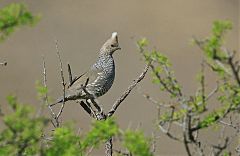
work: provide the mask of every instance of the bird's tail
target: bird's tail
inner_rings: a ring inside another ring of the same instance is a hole
[[[76,100],[80,98],[85,98],[83,97],[85,96],[81,97],[75,94],[66,93],[65,96],[65,98],[62,96],[56,100],[56,102],[52,104],[50,104],[51,107],[55,105],[63,102],[64,101],[65,102],[71,100]]]

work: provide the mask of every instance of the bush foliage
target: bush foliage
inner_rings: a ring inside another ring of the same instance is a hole
[[[40,17],[39,15],[35,16],[30,12],[24,4],[14,3],[12,3],[7,6],[1,9],[0,10],[0,41],[2,41],[4,40],[19,27],[21,26],[28,25],[32,26],[38,21]]]
[[[30,155],[41,155],[54,156],[58,155],[65,156],[81,156],[86,154],[90,148],[98,148],[100,144],[106,142],[109,138],[114,136],[123,138],[123,143],[126,148],[135,155],[150,156],[152,155],[150,151],[149,144],[149,139],[145,138],[142,132],[134,132],[129,130],[127,131],[120,130],[115,121],[111,118],[105,120],[99,121],[95,121],[92,123],[92,127],[90,131],[83,135],[79,135],[75,133],[73,128],[65,126],[60,127],[56,128],[51,136],[44,136],[44,130],[49,122],[46,118],[40,117],[35,117],[34,113],[34,109],[27,105],[18,103],[16,97],[12,96],[8,96],[8,103],[11,109],[12,109],[12,113],[2,116],[5,128],[0,134],[0,155]]]
[[[159,86],[161,91],[168,92],[172,100],[175,100],[176,105],[158,105],[158,108],[163,107],[166,111],[158,116],[158,126],[167,136],[184,144],[188,155],[193,155],[197,151],[200,155],[204,155],[206,144],[198,138],[198,134],[203,129],[216,125],[220,125],[223,123],[237,130],[235,134],[239,133],[239,128],[232,123],[225,123],[224,119],[239,112],[240,108],[240,81],[239,72],[240,66],[234,57],[235,55],[224,47],[225,34],[232,29],[232,23],[228,21],[215,21],[212,30],[212,34],[207,38],[202,40],[194,39],[194,43],[204,52],[204,62],[218,77],[218,88],[212,94],[216,94],[218,105],[213,110],[209,110],[209,104],[208,99],[213,96],[210,94],[206,94],[205,83],[206,76],[203,69],[198,75],[199,88],[194,95],[187,96],[183,92],[182,87],[175,76],[171,61],[163,54],[155,49],[151,50],[147,50],[148,40],[144,38],[137,42],[139,49],[145,60],[149,65],[152,70],[152,79],[153,83]],[[1,120],[4,125],[4,129],[0,133],[0,155],[21,156],[39,155],[54,156],[58,155],[65,156],[78,156],[86,155],[92,148],[97,148],[111,138],[117,138],[121,141],[122,145],[128,151],[127,155],[142,156],[153,156],[153,152],[151,148],[151,139],[145,137],[142,131],[121,130],[113,118],[99,121],[93,121],[90,131],[84,134],[79,135],[75,133],[74,128],[67,126],[61,126],[54,128],[53,132],[46,136],[45,131],[51,120],[44,117],[38,116],[34,109],[26,104],[20,104],[15,96],[7,96],[8,105],[11,109],[11,113],[5,114],[1,111]],[[33,16],[24,4],[13,3],[0,10],[0,41],[4,40],[20,26],[29,25],[33,25],[39,20],[39,16]],[[224,155],[231,155],[228,150],[230,137],[226,137],[224,146],[217,145],[213,145],[212,148],[216,155],[221,153]],[[48,97],[48,88],[37,83],[38,98],[42,99],[47,105]],[[181,126],[183,133],[180,139],[177,135],[171,132],[171,126],[174,122]],[[190,149],[190,145],[195,148]],[[121,155],[125,154],[117,152]]]
[[[228,31],[232,29],[232,23],[229,21],[214,21],[211,35],[205,39],[200,40],[198,39],[194,39],[194,44],[198,46],[202,50],[204,55],[201,72],[198,75],[199,86],[195,94],[189,95],[184,94],[182,88],[174,74],[172,67],[172,65],[167,57],[163,54],[155,49],[151,50],[147,50],[148,42],[145,38],[138,41],[138,46],[146,62],[150,63],[150,65],[152,72],[153,83],[159,86],[162,91],[169,93],[171,99],[173,100],[170,102],[176,104],[157,104],[159,108],[166,110],[159,115],[158,125],[162,131],[170,138],[184,143],[188,155],[194,155],[193,153],[197,151],[199,155],[204,155],[207,146],[213,149],[213,154],[217,155],[226,150],[225,153],[231,153],[225,149],[229,149],[230,143],[239,133],[238,123],[233,123],[232,118],[239,118],[240,102],[240,78],[239,73],[240,69],[239,60],[235,56],[236,52],[230,50],[224,46],[225,36]],[[201,130],[213,126],[225,127],[236,129],[232,136],[228,135],[223,139],[219,139],[226,141],[220,145],[208,145],[198,137]],[[211,93],[206,93],[207,88],[206,83],[206,79],[208,78],[204,72],[207,67],[217,76],[216,87]],[[182,130],[183,137],[177,137],[177,134],[171,133],[171,125],[173,124],[178,125]],[[209,99],[215,97],[218,104],[214,105],[214,110],[210,109],[212,105]],[[225,121],[229,119],[231,123]],[[193,150],[195,148],[198,150]]]

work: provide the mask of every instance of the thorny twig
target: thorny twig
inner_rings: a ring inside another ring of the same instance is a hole
[[[238,61],[234,62],[234,58],[236,54],[236,51],[232,52],[232,53],[226,49],[224,50],[228,56],[228,60],[227,62],[229,65],[232,71],[234,77],[239,86],[240,86],[240,79],[239,74],[240,66]]]
[[[172,104],[165,104],[160,102],[156,100],[148,94],[144,93],[139,89],[138,88],[138,92],[145,98],[150,102],[160,107],[167,108],[173,107],[172,106]]]
[[[120,150],[113,149],[114,152],[123,156],[132,156],[132,154],[128,152],[124,152]]]
[[[138,78],[133,81],[133,82],[123,94],[116,100],[111,109],[108,113],[107,116],[110,117],[112,116],[120,105],[126,98],[130,93],[135,86],[144,78],[149,68],[150,64],[150,63],[146,65],[143,71],[139,76]]]
[[[95,146],[91,146],[87,153],[86,152],[85,156],[89,156],[89,154],[93,151],[94,147]]]
[[[184,118],[184,122],[183,125],[184,123],[183,130],[183,140],[184,146],[188,155],[189,156],[191,156],[191,153],[189,145],[189,138],[190,140],[189,135],[189,129],[190,131],[189,122],[191,121],[190,116],[187,112]]]
[[[225,72],[231,75],[230,71],[227,69],[221,61],[222,61],[219,57],[218,55],[217,57],[215,52],[213,58],[214,59],[216,64],[217,64],[223,69],[224,69]],[[205,50],[204,46],[207,40],[198,40],[197,38],[193,37],[193,39],[197,46],[203,51],[205,51]],[[206,62],[206,63],[210,68],[214,70],[214,69],[213,65],[208,62]]]
[[[218,144],[216,145],[211,145],[213,154],[217,156],[221,154],[222,152],[228,148],[231,143],[235,140],[238,135],[239,135],[240,131],[239,126],[236,130],[235,128],[236,132],[231,136],[228,136],[224,137],[225,130],[227,126],[233,127],[235,127],[230,124],[232,123],[228,124],[230,123],[221,122],[224,123],[223,126],[222,130],[220,134],[220,138]],[[223,139],[223,143],[221,143],[221,138],[223,138],[222,141]]]
[[[206,103],[205,88],[205,84],[206,86],[205,81],[205,72],[204,74],[205,70],[205,67],[204,60],[201,65],[201,72],[202,76],[200,82],[201,86],[201,90],[202,104],[204,108],[205,111],[206,109]]]
[[[171,133],[170,132],[171,126],[173,122],[174,121],[169,121],[169,123],[168,123],[166,128],[165,128],[162,126],[166,123],[159,122],[158,126],[163,133],[170,138],[176,141],[182,142],[182,139],[179,138],[175,136]],[[173,117],[175,111],[175,107],[171,107],[171,111],[170,118],[174,118]]]
[[[56,117],[56,115],[53,110],[49,104],[48,97],[48,93],[46,93],[44,99],[45,103],[48,107],[50,111],[52,117],[55,121],[56,123],[53,122],[53,120],[51,120],[52,125],[56,128],[59,123],[59,122]],[[43,56],[43,84],[46,89],[47,87],[47,81],[46,66],[45,59]]]
[[[63,92],[63,99],[61,107],[56,117],[56,120],[58,120],[62,113],[65,105],[65,98],[66,90],[65,92],[66,86],[66,84],[64,78],[62,63],[62,61],[59,50],[58,45],[57,39],[55,42],[56,51],[59,61],[60,68],[60,72],[61,76],[63,89],[62,88]],[[58,127],[60,126],[59,122],[58,121],[57,127]]]
[[[175,90],[173,88],[176,86],[178,86],[178,82],[176,78],[175,80],[173,77],[173,74],[171,73],[169,68],[167,67],[169,66],[163,65],[163,68],[167,76],[167,79],[170,80],[172,86],[170,87],[172,87],[171,90]],[[183,95],[181,89],[180,88],[176,88],[177,93],[174,93],[179,97],[181,97]]]
[[[69,87],[71,85],[73,81],[72,77],[72,73],[71,68],[69,63],[68,62],[68,66],[69,80]]]
[[[156,151],[156,138],[154,132],[152,134],[152,147],[151,145],[152,149],[151,147],[151,153],[155,153]]]
[[[154,72],[155,76],[156,76],[160,83],[164,88],[164,89],[172,95],[175,95],[174,91],[170,88],[169,88],[165,82],[164,83],[163,79],[159,73],[155,72]],[[151,71],[156,71],[155,67],[153,66],[155,65],[150,64],[150,68],[153,70]]]
[[[208,100],[215,94],[217,93],[219,89],[219,85],[217,83],[217,85],[207,96],[205,100],[207,101]]]
[[[225,72],[231,75],[231,74],[235,77],[234,78],[239,86],[240,86],[240,78],[239,74],[240,68],[239,61],[234,61],[234,58],[236,54],[236,51],[231,52],[226,48],[222,48],[225,53],[227,56],[226,61],[224,60],[219,59],[218,57],[214,57],[215,62],[224,69]],[[194,38],[194,41],[198,46],[201,50],[205,51],[204,48],[205,41],[199,41],[198,39]],[[228,72],[230,71],[223,65],[226,64],[230,67],[232,73]],[[211,68],[213,68],[212,65],[208,64]]]
[[[238,131],[240,130],[240,126],[239,125],[235,125],[232,123],[227,123],[227,122],[220,120],[222,121],[219,121],[220,124],[230,127]]]

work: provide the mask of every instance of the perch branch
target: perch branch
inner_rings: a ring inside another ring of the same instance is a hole
[[[116,100],[111,109],[108,113],[107,116],[110,117],[112,116],[120,105],[130,93],[135,86],[144,78],[149,68],[150,64],[149,62],[145,67],[143,71],[139,76],[138,78],[133,81],[133,82],[123,94]]]

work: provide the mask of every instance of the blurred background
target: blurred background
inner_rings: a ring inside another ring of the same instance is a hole
[[[234,28],[227,36],[227,47],[234,50],[240,50],[240,18],[240,0],[213,0],[209,1],[195,0],[174,0],[170,1],[162,0],[155,0],[147,1],[141,0],[123,1],[111,0],[99,1],[95,0],[91,1],[87,0],[43,0],[39,1],[35,0],[0,0],[0,6],[1,8],[10,3],[15,2],[22,2],[28,5],[29,9],[35,14],[41,14],[42,18],[38,24],[32,28],[25,27],[13,34],[4,42],[0,46],[0,61],[5,59],[8,63],[7,67],[0,68],[0,102],[2,106],[6,105],[6,96],[10,94],[15,94],[21,102],[33,105],[39,109],[41,102],[37,100],[36,84],[36,80],[42,81],[43,77],[42,72],[42,56],[46,58],[47,78],[47,82],[51,96],[53,100],[62,94],[61,80],[58,60],[55,47],[55,40],[57,38],[63,60],[66,79],[67,79],[67,63],[70,63],[73,71],[73,75],[78,75],[84,72],[93,64],[97,57],[98,51],[106,39],[110,37],[112,32],[116,31],[119,35],[119,42],[122,49],[114,54],[116,66],[116,78],[113,86],[109,92],[98,100],[104,106],[104,110],[109,110],[114,102],[130,84],[142,71],[145,64],[142,60],[136,45],[136,41],[145,36],[150,42],[150,47],[154,47],[169,57],[173,65],[176,76],[181,84],[186,95],[193,94],[197,88],[196,75],[199,71],[202,58],[202,53],[196,46],[192,46],[190,41],[192,37],[197,37],[202,38],[209,35],[213,21],[220,19],[227,19],[232,21]],[[149,137],[153,131],[156,131],[156,119],[157,113],[156,106],[150,103],[140,94],[138,90],[149,94],[156,99],[163,102],[168,100],[165,94],[160,92],[159,88],[151,83],[151,76],[149,71],[146,77],[140,84],[122,104],[115,114],[116,119],[119,125],[123,129],[130,128],[134,129],[139,128],[143,130]],[[62,123],[72,122],[84,132],[88,130],[90,126],[91,120],[78,104],[74,102],[68,102],[64,110],[62,117]],[[159,133],[160,138],[158,141],[157,152],[163,155],[185,155],[185,151],[182,144],[176,142]],[[210,76],[208,87],[214,86],[214,78]],[[45,108],[44,115],[49,116],[48,108]],[[97,152],[94,155],[102,155]]]

